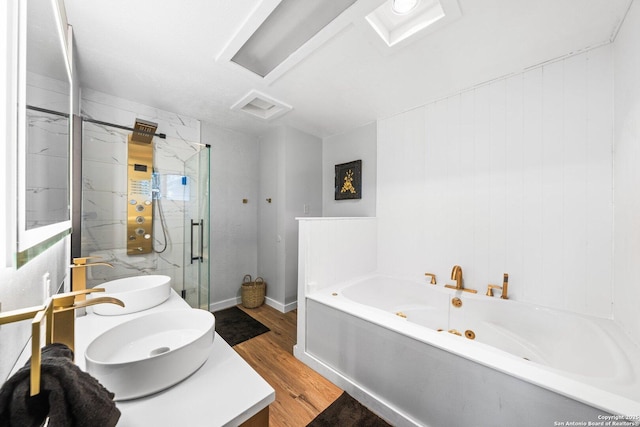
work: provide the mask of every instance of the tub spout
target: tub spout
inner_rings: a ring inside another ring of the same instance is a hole
[[[477,293],[477,291],[472,289],[468,289],[464,288],[463,283],[463,275],[461,267],[458,265],[454,265],[451,275],[451,279],[456,281],[456,285],[445,285],[446,289],[447,288],[473,293]]]
[[[456,281],[455,289],[459,289],[457,290],[463,289],[462,280],[462,270],[460,266],[459,265],[455,265],[452,270],[451,277],[451,279]]]

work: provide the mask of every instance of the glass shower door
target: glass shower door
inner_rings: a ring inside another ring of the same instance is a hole
[[[185,173],[187,189],[189,197],[185,205],[185,233],[183,298],[188,302],[191,307],[209,310],[210,298],[210,249],[210,193],[209,189],[210,177],[210,147],[206,146],[185,162]]]

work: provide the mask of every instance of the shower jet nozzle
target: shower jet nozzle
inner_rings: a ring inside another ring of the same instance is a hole
[[[157,129],[158,125],[155,123],[139,119],[136,119],[133,132],[131,138],[132,142],[144,143],[148,144],[151,143]]]

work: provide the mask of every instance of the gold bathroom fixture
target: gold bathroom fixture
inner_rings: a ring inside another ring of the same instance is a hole
[[[114,267],[110,264],[105,262],[87,263],[88,260],[93,259],[102,259],[99,257],[79,257],[73,259],[73,264],[70,266],[72,274],[71,290],[80,292],[86,289],[86,277],[87,273],[86,271],[88,267],[99,266],[103,266]],[[77,300],[80,301],[84,301],[86,297],[82,294],[79,294]]]
[[[508,274],[504,272],[503,279],[503,285],[501,286],[490,284],[489,283],[486,295],[492,297],[493,297],[493,290],[496,289],[503,291],[500,298],[505,300],[508,299]]]
[[[455,329],[451,329],[447,331],[449,332],[449,333],[454,335],[461,336],[463,335],[460,332]]]
[[[133,133],[128,136],[128,156],[127,167],[128,175],[127,206],[127,254],[130,255],[152,253],[153,218],[152,176],[153,168],[153,147],[152,140],[158,124],[136,119]]]
[[[474,332],[471,330],[466,330],[464,336],[465,334],[465,337],[471,340],[474,340],[476,336]]]
[[[395,313],[397,317],[405,318],[406,320],[407,316],[407,315],[400,311]]]
[[[425,276],[429,276],[431,277],[430,284],[434,284],[433,285],[437,284],[436,279],[436,275],[432,273],[425,273]]]
[[[30,378],[30,395],[34,396],[40,393],[41,365],[41,346],[40,342],[42,322],[46,318],[45,344],[60,343],[67,345],[71,350],[75,352],[75,309],[103,303],[112,303],[124,307],[124,303],[116,298],[108,297],[101,297],[83,301],[77,301],[76,297],[95,292],[105,292],[101,287],[87,290],[59,294],[47,299],[46,304],[0,313],[0,325],[15,322],[32,319],[31,343]]]
[[[504,288],[501,286],[490,284],[488,284],[487,293],[486,291],[486,296],[493,297],[493,289],[496,289],[501,290]]]
[[[453,306],[458,308],[462,306],[462,300],[459,298],[457,297],[453,297],[451,301]]]
[[[508,279],[509,275],[506,273],[504,273],[503,276],[503,287],[501,299],[508,299]]]
[[[461,267],[458,265],[454,265],[451,275],[451,279],[456,281],[456,285],[445,285],[446,288],[448,288],[468,292],[473,293],[477,293],[477,291],[472,289],[468,289],[464,288],[463,283],[463,276]]]
[[[139,119],[136,119],[133,132],[131,135],[131,141],[139,143],[149,144],[151,143],[157,129],[158,125],[155,123]]]

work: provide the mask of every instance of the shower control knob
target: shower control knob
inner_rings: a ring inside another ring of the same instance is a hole
[[[140,216],[136,217],[136,221],[139,225],[140,224],[144,223],[145,220],[143,216]]]
[[[144,206],[140,205],[137,205],[136,207],[136,211],[140,212],[144,210],[145,209]]]
[[[143,228],[140,228],[136,229],[136,234],[140,236],[144,235],[145,234],[145,230]]]

